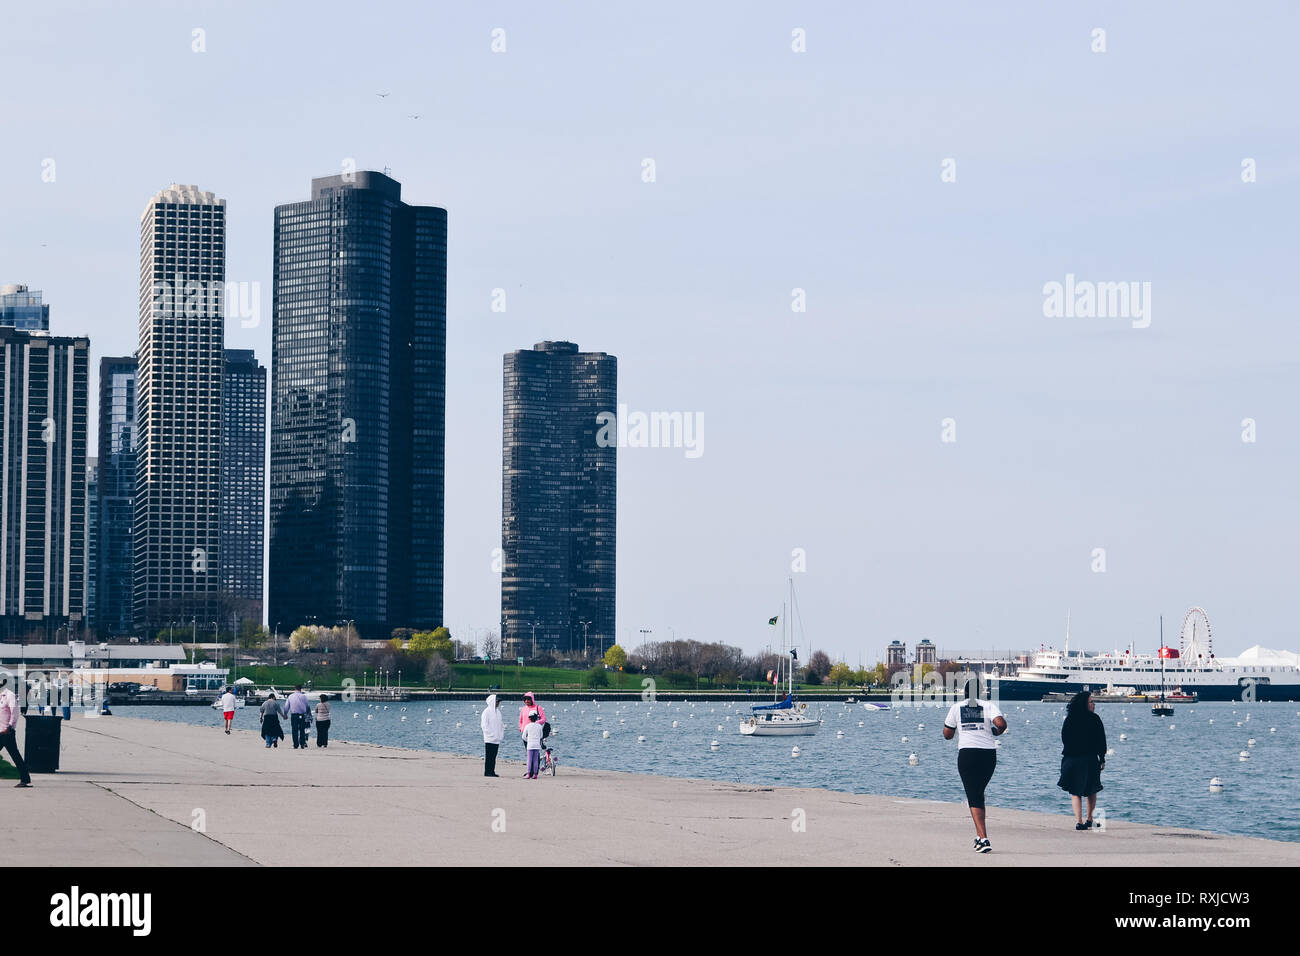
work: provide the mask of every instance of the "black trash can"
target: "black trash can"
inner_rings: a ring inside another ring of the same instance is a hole
[[[62,716],[43,716],[27,715],[25,722],[25,735],[24,758],[30,773],[52,773],[58,771]]]

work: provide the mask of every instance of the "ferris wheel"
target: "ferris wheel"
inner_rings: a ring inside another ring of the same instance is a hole
[[[1213,658],[1212,636],[1207,613],[1200,607],[1193,607],[1186,613],[1182,626],[1180,640],[1182,658],[1190,663],[1201,661],[1208,661]]]

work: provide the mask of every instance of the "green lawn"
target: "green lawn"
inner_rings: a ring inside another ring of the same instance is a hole
[[[642,692],[643,674],[612,670],[603,672],[609,681],[605,688],[589,688],[587,670],[523,666],[502,662],[495,662],[491,665],[480,663],[457,663],[453,669],[452,690],[488,690],[495,687],[504,692],[606,690],[611,691]],[[374,670],[367,667],[323,670],[313,678],[297,667],[264,665],[253,667],[242,667],[230,677],[248,677],[261,686],[272,684],[283,690],[300,683],[318,688],[340,688],[345,677],[354,679],[358,686],[374,686]],[[696,680],[690,676],[671,678],[660,675],[655,678],[655,690],[681,692],[737,690],[735,685],[715,686],[707,679]],[[838,693],[855,692],[856,688],[796,686],[796,693]],[[743,691],[747,686],[755,695],[766,696],[772,693],[771,685],[763,682],[744,682],[739,689]],[[401,678],[402,689],[434,689],[424,682],[412,682],[408,673]],[[398,674],[394,671],[388,674],[389,685],[396,687]],[[229,661],[224,661],[221,666],[229,666]]]
[[[17,770],[4,756],[0,756],[0,779],[19,779],[20,776]]]

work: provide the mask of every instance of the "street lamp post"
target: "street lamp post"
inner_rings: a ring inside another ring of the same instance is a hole
[[[534,621],[532,624],[532,656],[535,661],[537,656],[536,633],[536,628],[541,622]]]
[[[273,664],[278,666],[278,628],[280,622],[276,622],[273,635]]]
[[[584,629],[584,661],[589,659],[588,640],[588,626],[594,622],[588,621],[580,621]]]

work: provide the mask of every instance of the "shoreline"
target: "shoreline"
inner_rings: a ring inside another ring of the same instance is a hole
[[[74,722],[64,728],[60,773],[34,776],[34,789],[12,793],[5,806],[14,827],[32,838],[19,842],[11,861],[20,865],[333,865],[352,863],[471,865],[733,865],[770,864],[775,852],[788,862],[828,865],[1132,866],[1300,866],[1300,844],[1112,820],[1104,832],[1075,832],[1070,815],[990,807],[989,830],[995,852],[984,856],[971,853],[972,827],[964,805],[930,800],[565,767],[557,777],[530,781],[518,776],[522,761],[506,747],[495,779],[483,778],[481,757],[337,740],[328,748],[294,752],[288,739],[268,751],[255,733],[124,716]]]

